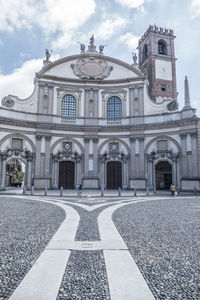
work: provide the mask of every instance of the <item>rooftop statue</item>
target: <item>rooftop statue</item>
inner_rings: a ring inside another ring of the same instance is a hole
[[[78,41],[76,42],[80,44],[80,49],[81,53],[85,53],[85,44],[81,43]]]
[[[137,56],[135,52],[132,52],[132,56],[134,64],[135,65],[137,65]]]
[[[90,39],[90,42],[89,42],[91,46],[94,46],[94,35],[92,35]]]
[[[45,65],[51,63],[50,59],[51,55],[51,53],[54,51],[51,50],[50,52],[49,49],[45,49],[45,54],[46,58],[47,59],[43,60],[43,64]]]
[[[46,61],[46,62],[50,62],[49,61],[51,55],[49,51],[49,49],[45,49]]]
[[[99,54],[103,54],[104,47],[109,45],[100,45],[99,48]]]

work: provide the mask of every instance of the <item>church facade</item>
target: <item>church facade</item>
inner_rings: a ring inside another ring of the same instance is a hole
[[[16,96],[9,95],[3,98],[0,110],[0,189],[6,189],[7,164],[16,159],[22,161],[25,167],[25,184],[28,190],[34,182],[35,189],[48,188],[57,189],[61,187],[68,189],[73,189],[82,184],[84,188],[129,189],[169,189],[172,182],[181,190],[200,190],[200,123],[190,102],[188,81],[185,77],[185,105],[182,111],[178,109],[176,82],[176,61],[174,49],[174,31],[150,26],[140,40],[138,46],[138,63],[135,53],[133,57],[133,64],[129,64],[114,58],[104,55],[104,45],[100,45],[98,50],[92,35],[87,48],[84,44],[80,44],[80,54],[65,57],[53,62],[50,61],[50,54],[47,48],[43,68],[35,75],[34,90],[31,96],[26,99],[20,99]]]

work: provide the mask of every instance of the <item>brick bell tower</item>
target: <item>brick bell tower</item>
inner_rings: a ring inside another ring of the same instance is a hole
[[[157,103],[161,103],[164,99],[172,100],[170,99],[176,100],[178,95],[176,87],[176,61],[174,49],[174,41],[175,37],[172,29],[168,29],[160,28],[156,26],[150,26],[145,33],[139,41],[138,49],[139,55],[139,66],[142,72],[146,75],[149,82],[149,94],[152,99]]]

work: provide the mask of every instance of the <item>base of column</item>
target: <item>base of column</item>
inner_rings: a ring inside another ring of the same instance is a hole
[[[45,189],[46,186],[48,189],[51,187],[51,178],[34,178],[34,188],[37,189]]]
[[[146,188],[146,180],[144,179],[130,179],[130,189],[142,189],[142,190]]]
[[[200,180],[196,179],[197,180],[193,179],[182,179],[181,182],[181,190],[184,191],[194,191],[195,187],[199,192],[200,190]]]
[[[86,177],[84,178],[83,179],[83,188],[86,189],[84,188],[89,189],[95,189],[99,188],[99,179],[97,178],[92,177],[94,178],[92,178]]]
[[[6,189],[5,186],[0,186],[0,191],[4,191]]]

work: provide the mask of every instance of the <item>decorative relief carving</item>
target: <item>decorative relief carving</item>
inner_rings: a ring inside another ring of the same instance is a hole
[[[167,110],[170,111],[174,111],[178,109],[178,104],[176,100],[173,100],[167,104]]]
[[[2,106],[5,106],[9,108],[12,108],[15,104],[14,100],[10,97],[12,96],[7,96],[5,97],[1,100],[2,104]]]
[[[126,99],[127,91],[125,89],[119,88],[116,88],[107,90],[106,89],[101,92],[102,94],[102,99],[105,100],[106,95],[112,96],[113,95],[117,95],[121,94],[124,100]]]
[[[9,158],[13,156],[13,155],[17,157],[20,156],[28,161],[32,161],[33,157],[33,152],[32,154],[29,150],[23,149],[11,149],[9,148],[2,152],[0,152],[0,155],[3,160],[7,160],[7,158]]]
[[[149,155],[148,153],[147,157],[149,161],[153,161],[159,159],[168,159],[173,161],[177,159],[179,155],[179,153],[173,153],[170,149],[168,152],[168,150],[166,151],[152,151]]]
[[[73,160],[78,161],[82,158],[82,154],[81,156],[78,152],[74,151],[76,152],[65,150],[61,151],[59,151],[55,154],[52,156],[55,161],[61,160],[64,159],[69,159]]]
[[[115,148],[117,149],[109,149],[109,152],[105,152],[99,156],[101,161],[105,162],[106,161],[113,160],[126,161],[128,160],[130,156],[129,154],[125,154],[123,151],[119,151],[119,149]]]
[[[72,68],[75,75],[82,79],[103,79],[109,76],[111,72],[113,69],[113,67],[108,65],[108,63],[102,59],[100,59],[96,58],[92,56],[90,57],[81,59],[76,62],[76,64],[71,64],[71,68]]]

